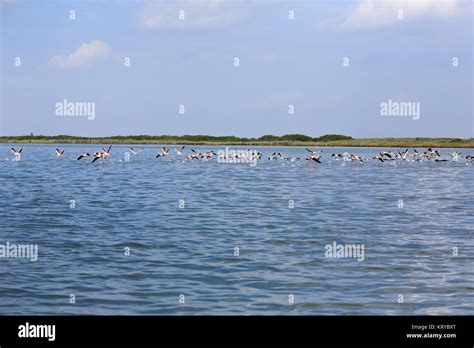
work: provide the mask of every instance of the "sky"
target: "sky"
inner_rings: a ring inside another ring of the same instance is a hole
[[[175,135],[196,134],[253,137],[299,133],[315,137],[325,134],[342,134],[357,137],[474,137],[473,94],[473,2],[469,0],[379,0],[309,1],[251,0],[83,1],[0,0],[0,135],[56,135],[101,136],[142,134],[157,135]],[[70,116],[57,110],[65,100],[75,106],[83,102],[94,108],[93,116],[74,109]],[[419,115],[410,108],[400,115],[393,108],[390,115],[382,114],[381,109],[391,101],[393,105],[419,106]]]

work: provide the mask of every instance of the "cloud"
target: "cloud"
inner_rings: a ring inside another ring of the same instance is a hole
[[[54,66],[65,69],[70,68],[77,68],[85,66],[90,66],[94,62],[101,59],[106,58],[109,54],[111,50],[109,46],[105,42],[98,40],[94,40],[90,42],[82,44],[76,51],[68,55],[57,55],[51,59],[51,64]]]
[[[346,15],[343,22],[343,29],[355,29],[372,28],[393,25],[400,21],[399,16],[399,11],[403,11],[403,16],[404,20],[410,20],[419,17],[448,17],[454,15],[457,9],[457,0],[443,0],[439,1],[427,0],[399,0],[393,1],[389,0],[385,1],[375,0],[359,0],[358,4],[350,11]]]
[[[244,1],[212,0],[178,0],[170,2],[160,1],[146,4],[139,12],[138,20],[138,24],[143,27],[151,29],[202,29],[226,27],[246,20],[252,17],[254,10],[257,5],[257,1]],[[179,17],[184,15],[184,19]]]

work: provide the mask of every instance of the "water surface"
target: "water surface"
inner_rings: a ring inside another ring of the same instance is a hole
[[[269,161],[265,158],[275,150],[291,156],[305,157],[305,148],[251,147],[264,153],[265,159],[256,165],[190,161],[171,155],[169,159],[154,158],[161,146],[146,146],[141,154],[126,161],[127,146],[114,145],[108,162],[76,161],[77,153],[98,151],[99,146],[65,145],[65,158],[56,158],[51,145],[25,145],[21,161],[12,161],[8,145],[0,145],[0,242],[38,244],[38,262],[26,259],[0,258],[0,314],[72,314],[125,314],[164,315],[225,314],[358,315],[381,314],[413,315],[432,314],[474,314],[474,252],[472,234],[474,229],[473,168],[471,163],[398,162],[382,163],[370,160],[367,164],[330,161],[330,153],[347,151],[370,157],[381,149],[323,149],[323,163],[309,165],[304,162]],[[325,245],[334,243],[365,245],[364,261],[353,258],[329,258],[325,256]],[[474,154],[474,150],[461,149],[462,154]],[[75,304],[70,303],[70,294],[75,294]],[[203,150],[223,148],[196,147]],[[179,294],[185,295],[181,304]]]

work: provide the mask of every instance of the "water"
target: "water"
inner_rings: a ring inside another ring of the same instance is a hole
[[[473,165],[469,163],[399,162],[382,163],[370,160],[368,164],[328,162],[331,152],[352,152],[369,157],[381,149],[323,149],[323,163],[310,166],[304,162],[269,161],[265,158],[274,151],[301,157],[306,155],[304,148],[258,148],[266,157],[254,167],[247,164],[219,164],[216,160],[205,162],[177,159],[174,153],[167,159],[154,159],[161,146],[146,146],[141,155],[123,161],[128,146],[114,145],[108,163],[75,160],[78,153],[97,150],[99,146],[67,145],[64,159],[55,158],[53,145],[25,145],[21,162],[13,162],[7,145],[0,145],[0,243],[38,244],[38,262],[27,259],[0,258],[0,314],[72,314],[137,314],[148,315],[267,314],[312,315],[349,314],[364,315],[375,314],[412,315],[435,314],[474,314],[473,232],[474,228]],[[325,257],[325,246],[334,242],[341,244],[364,244],[365,259]],[[460,149],[463,154],[474,154],[472,150]],[[75,294],[75,304],[70,303],[71,294]],[[294,201],[294,209],[289,208],[289,200]],[[130,248],[130,256],[125,255],[126,248]]]

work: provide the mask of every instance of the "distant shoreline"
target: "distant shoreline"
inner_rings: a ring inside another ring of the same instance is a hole
[[[474,148],[474,138],[463,139],[455,138],[364,138],[356,139],[351,137],[340,135],[327,135],[317,138],[313,138],[303,135],[294,134],[290,135],[278,136],[268,135],[258,138],[241,138],[230,136],[217,137],[200,135],[180,136],[144,136],[146,135],[132,136],[90,137],[82,137],[61,135],[57,136],[6,136],[0,137],[0,144],[80,144],[84,145],[99,144],[108,144],[161,145],[165,144],[174,145],[187,145],[228,146],[301,146],[324,147],[425,147],[452,148]]]

